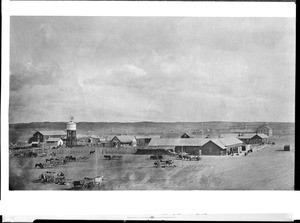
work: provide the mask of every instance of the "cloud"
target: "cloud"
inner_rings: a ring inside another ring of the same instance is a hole
[[[79,119],[89,121],[130,121],[134,120],[175,121],[199,121],[199,108],[205,106],[207,120],[226,120],[241,121],[245,119],[252,121],[262,118],[267,121],[294,120],[293,113],[295,94],[295,21],[291,18],[186,18],[134,17],[11,17],[10,74],[10,122],[37,121],[62,119],[71,113]],[[284,104],[284,108],[279,108]]]

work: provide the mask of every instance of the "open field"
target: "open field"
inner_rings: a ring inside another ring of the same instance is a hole
[[[270,138],[277,143],[275,146],[266,145],[266,146],[256,149],[247,156],[202,156],[200,161],[185,161],[177,160],[173,157],[168,157],[174,160],[176,167],[156,168],[153,165],[154,161],[149,159],[150,155],[143,155],[123,154],[123,160],[104,160],[105,150],[95,147],[76,148],[76,151],[64,150],[56,156],[64,156],[70,154],[78,157],[85,155],[90,158],[85,162],[73,162],[55,167],[47,170],[65,173],[66,177],[69,182],[82,179],[85,177],[95,177],[102,174],[104,178],[103,186],[99,190],[293,190],[294,186],[294,135],[283,135]],[[10,189],[25,190],[61,190],[72,189],[71,184],[65,185],[35,183],[31,182],[38,177],[40,173],[44,172],[48,169],[34,169],[34,164],[40,162],[44,162],[47,157],[27,158],[13,158],[10,158]],[[281,151],[285,144],[290,144],[292,148],[291,152],[285,152]],[[89,150],[96,150],[95,154],[89,155]]]

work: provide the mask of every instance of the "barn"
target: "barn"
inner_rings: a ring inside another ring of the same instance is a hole
[[[135,147],[137,145],[137,141],[135,137],[136,136],[130,135],[118,135],[114,137],[113,138],[111,141],[111,146],[114,147],[123,147],[130,146]]]
[[[50,138],[63,138],[67,136],[67,133],[64,131],[58,130],[56,131],[38,131],[33,134],[33,137],[30,138],[30,141],[33,142],[45,142]]]
[[[200,155],[200,152],[199,152],[202,146],[208,141],[207,139],[197,138],[182,138],[181,140],[180,138],[179,144],[175,146],[175,152],[180,153],[180,152],[184,152],[195,155]]]
[[[273,131],[271,127],[269,127],[266,123],[262,125],[257,128],[256,133],[260,134],[264,134],[268,136],[272,136],[273,135]]]
[[[244,134],[246,135],[242,135],[237,138],[239,139],[245,143],[246,144],[260,144],[267,143],[268,137],[267,135],[263,134]]]
[[[242,147],[243,143],[242,141],[234,137],[228,137],[226,138],[217,138],[209,140],[208,142],[203,145],[200,151],[200,155],[226,155],[230,153],[237,153],[241,152]]]
[[[159,135],[138,135],[136,136],[135,137],[137,142],[137,146],[147,146],[150,142],[152,139],[157,138],[161,138],[161,136]]]
[[[268,137],[267,135],[263,134],[256,134],[255,136],[251,138],[251,144],[263,144],[267,143]]]
[[[191,154],[199,154],[199,150],[200,150],[202,145],[208,141],[207,139],[195,138],[161,138],[157,139],[152,139],[149,144],[148,147],[153,148],[160,149],[158,148],[174,151],[177,153],[184,152]]]

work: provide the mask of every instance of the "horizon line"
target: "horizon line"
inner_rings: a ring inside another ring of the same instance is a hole
[[[202,123],[202,121],[130,121],[126,122],[116,121],[80,121],[76,122],[75,120],[75,123],[123,123],[127,124],[138,123]],[[288,121],[203,121],[203,123],[217,122],[226,123],[295,123],[295,120],[294,122]],[[33,122],[19,122],[9,123],[9,125],[14,124],[23,124],[42,123],[66,123],[70,121],[35,121]]]

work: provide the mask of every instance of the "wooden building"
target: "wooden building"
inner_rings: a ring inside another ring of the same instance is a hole
[[[260,134],[264,134],[268,136],[272,136],[273,135],[273,131],[271,127],[269,127],[266,123],[262,125],[257,128],[256,133]]]
[[[203,155],[226,155],[232,153],[239,153],[242,151],[242,147],[243,143],[242,141],[234,137],[229,137],[225,138],[219,138],[211,139],[206,143],[203,145],[200,151],[200,154]]]
[[[33,137],[30,138],[30,141],[33,142],[45,142],[50,138],[65,138],[67,135],[67,133],[63,131],[59,130],[57,131],[38,131],[33,134]]]
[[[130,146],[134,147],[138,144],[137,143],[135,136],[131,135],[118,135],[114,137],[113,138],[111,141],[111,147],[123,147]]]
[[[207,139],[195,138],[161,138],[157,139],[152,139],[149,144],[148,146],[149,148],[170,150],[177,153],[185,152],[191,154],[199,155],[199,149],[200,151],[202,145],[207,142]]]
[[[150,142],[152,139],[157,138],[161,138],[161,136],[159,135],[138,135],[136,136],[135,137],[137,142],[137,146],[147,146]]]
[[[244,135],[238,136],[238,140],[239,139],[242,141],[246,144],[260,144],[267,143],[268,137],[267,135],[263,134],[246,134]]]

